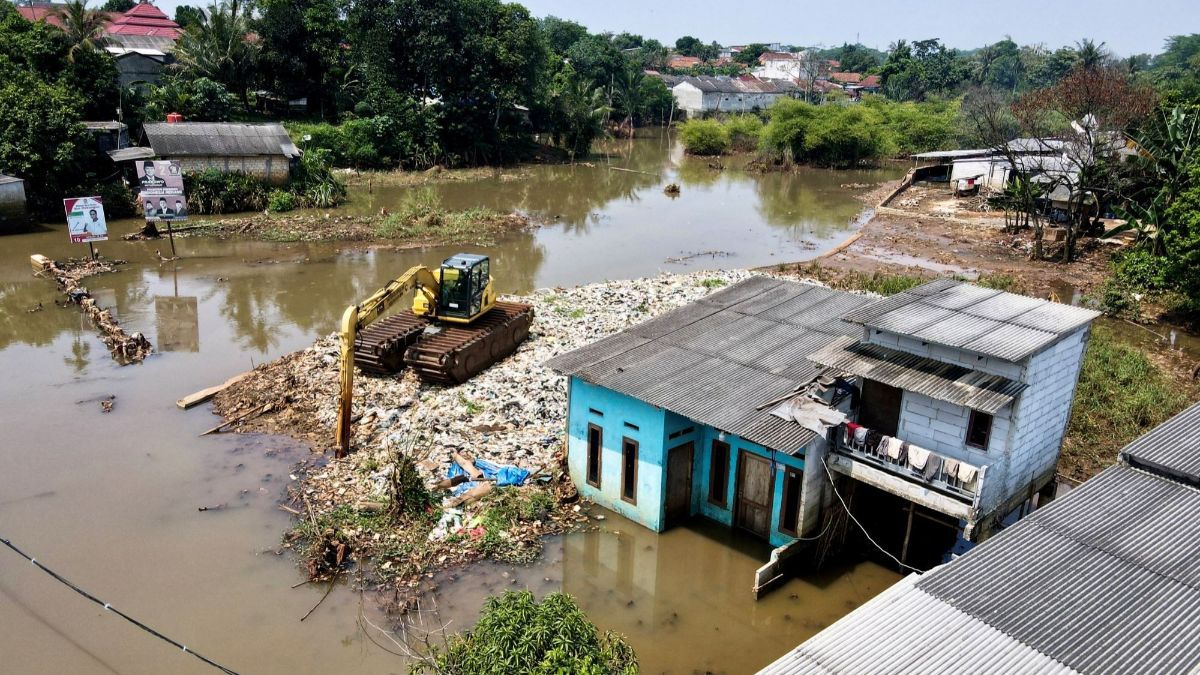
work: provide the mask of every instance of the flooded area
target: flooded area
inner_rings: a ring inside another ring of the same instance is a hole
[[[0,534],[89,591],[215,660],[244,673],[332,672],[406,672],[405,663],[363,637],[358,620],[360,606],[381,626],[372,601],[346,589],[334,593],[305,623],[299,621],[325,591],[316,585],[290,588],[305,577],[278,546],[292,516],[276,508],[294,464],[312,456],[282,437],[198,436],[217,422],[204,406],[184,414],[174,400],[298,348],[331,331],[343,308],[416,263],[433,265],[455,251],[450,248],[342,250],[337,246],[180,238],[178,262],[157,263],[155,252],[168,242],[104,242],[96,246],[106,257],[129,260],[120,272],[84,281],[103,307],[111,307],[127,330],[145,332],[158,352],[139,365],[118,367],[75,308],[56,308],[53,282],[31,277],[28,256],[38,252],[59,260],[84,251],[68,243],[64,225],[50,225],[35,233],[0,237],[0,363],[6,384],[0,392],[0,419],[6,438],[0,457]],[[839,185],[892,178],[890,171],[753,175],[685,158],[661,136],[626,144],[612,164],[656,175],[616,171],[602,165],[531,167],[525,179],[447,183],[430,187],[451,207],[481,206],[530,212],[548,224],[477,250],[491,256],[499,291],[508,292],[709,267],[746,267],[809,257],[845,238],[863,205]],[[767,554],[698,524],[658,536],[611,516],[600,531],[569,535],[551,543],[542,561],[528,568],[482,567],[462,571],[459,581],[439,584],[438,606],[453,630],[471,624],[483,594],[504,585],[571,592],[599,625],[628,634],[647,672],[741,672],[762,665],[890,584],[897,576],[869,562],[816,579],[796,580],[758,604],[750,593],[752,573]],[[209,672],[206,666],[103,612],[7,552],[0,556],[0,648],[7,672]],[[405,197],[405,188],[375,188],[371,194],[357,193],[350,209],[376,210]],[[674,201],[661,192],[666,182],[679,182],[684,192]],[[138,222],[113,223],[116,235],[136,230]],[[725,253],[670,263],[666,260],[709,251]],[[99,399],[115,395],[113,412],[103,413]]]

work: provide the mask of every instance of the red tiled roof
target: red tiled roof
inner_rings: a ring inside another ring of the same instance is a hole
[[[867,75],[858,83],[865,88],[877,88],[881,87],[881,78],[877,75]]]
[[[683,69],[690,68],[701,64],[702,62],[700,58],[692,56],[673,56],[668,59],[667,63],[668,67]]]
[[[835,59],[830,59],[826,61],[830,68],[836,69],[840,69],[841,65],[840,61]]]
[[[105,31],[110,34],[125,35],[140,35],[178,38],[182,33],[181,27],[159,9],[148,2],[141,2],[125,13],[114,18]]]
[[[19,6],[15,8],[22,17],[31,22],[44,21],[49,24],[54,26],[61,27],[61,22],[56,15],[56,11],[64,7],[64,5],[52,4],[41,4],[33,6]]]
[[[759,62],[764,64],[769,61],[775,61],[786,60],[788,61],[797,59],[795,55],[789,53],[773,52],[765,52],[759,56]]]
[[[831,73],[829,77],[832,81],[847,83],[858,83],[862,79],[862,75],[858,73],[842,73]]]

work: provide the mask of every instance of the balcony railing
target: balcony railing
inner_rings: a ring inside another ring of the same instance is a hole
[[[842,426],[832,432],[835,438],[835,451],[889,473],[919,484],[972,505],[976,503],[986,467],[979,467],[920,448],[916,449],[929,453],[925,465],[920,470],[914,467],[907,456],[890,457],[881,443],[869,448],[867,442],[857,441],[846,426]],[[964,480],[961,476],[969,476],[970,480]],[[929,462],[935,463],[932,471]]]

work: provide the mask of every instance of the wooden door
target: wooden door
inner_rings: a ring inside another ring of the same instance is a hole
[[[667,490],[665,498],[665,527],[669,528],[681,523],[691,515],[691,491],[693,464],[693,443],[689,442],[668,450],[667,475]]]
[[[903,393],[901,389],[868,379],[864,381],[860,404],[859,423],[868,428],[889,436],[895,436],[897,432]]]
[[[761,537],[768,538],[771,518],[771,506],[773,491],[773,479],[770,460],[743,450],[739,453],[736,493],[735,525]]]

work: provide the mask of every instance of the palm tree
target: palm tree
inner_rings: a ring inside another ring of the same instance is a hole
[[[644,73],[639,68],[627,68],[620,78],[615,81],[616,93],[616,108],[624,115],[623,127],[628,127],[632,136],[634,117],[640,112],[643,105],[642,87],[645,79]]]
[[[69,46],[68,59],[73,63],[77,54],[80,50],[89,51],[95,49],[98,41],[102,36],[106,27],[110,20],[106,13],[86,8],[86,0],[69,0],[64,6],[54,11],[53,15],[58,21]]]
[[[1110,53],[1105,48],[1106,42],[1095,43],[1092,39],[1085,38],[1076,43],[1076,51],[1078,56],[1077,63],[1079,67],[1088,70],[1096,69],[1106,64],[1110,57]]]
[[[607,97],[602,87],[592,87],[588,79],[572,74],[567,77],[559,78],[551,94],[556,102],[558,123],[555,130],[555,137],[561,139],[563,147],[568,151],[573,159],[579,156],[587,156],[594,139],[603,132],[603,121],[611,109],[607,103]]]
[[[257,62],[260,46],[250,27],[249,18],[245,12],[240,12],[238,0],[223,0],[218,4],[211,5],[205,13],[203,20],[190,26],[179,39],[174,50],[176,61],[175,67],[191,77],[204,77],[221,83],[231,90],[238,92],[244,107],[249,110],[248,91],[257,71]]]

